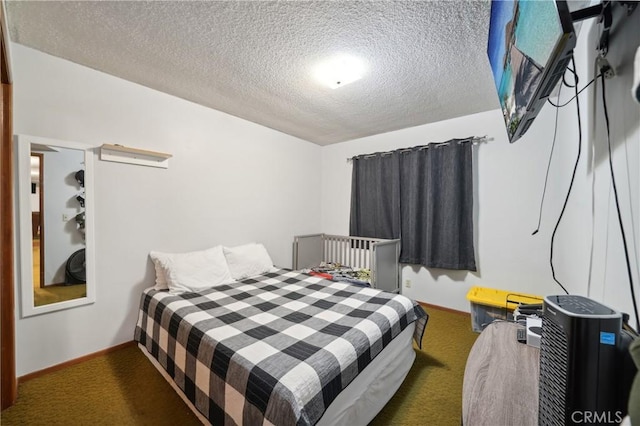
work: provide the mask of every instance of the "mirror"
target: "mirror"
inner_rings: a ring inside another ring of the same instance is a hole
[[[95,291],[93,227],[93,156],[89,146],[79,143],[17,134],[14,139],[17,162],[17,190],[18,226],[20,250],[20,282],[22,313],[23,317],[89,304],[95,302]]]

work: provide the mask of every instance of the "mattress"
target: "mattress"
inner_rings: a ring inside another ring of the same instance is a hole
[[[214,424],[316,424],[341,393],[386,347],[406,330],[419,344],[428,317],[420,306],[403,296],[331,281],[295,272],[283,270],[201,292],[176,295],[149,289],[144,292],[135,337],[166,372],[200,413]],[[413,353],[411,346],[405,343],[405,351]],[[407,327],[415,323],[414,331]]]

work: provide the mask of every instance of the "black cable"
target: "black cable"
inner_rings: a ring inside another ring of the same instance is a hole
[[[539,232],[541,224],[541,219],[543,207],[547,186],[550,168],[552,158],[556,141],[558,122],[559,108],[556,108],[556,112],[555,119],[553,140],[548,162],[545,178],[542,196],[540,205],[538,222],[537,224],[537,228],[533,231],[532,235],[535,235]],[[562,87],[561,85],[558,92],[558,99],[559,99]]]
[[[563,85],[568,86],[566,87],[572,88],[576,87],[578,85],[579,79],[577,74],[574,68],[570,68],[568,66],[562,76]],[[569,84],[566,80],[566,71],[568,71],[572,73],[574,77],[574,82],[573,84]]]
[[[563,107],[567,105],[572,101],[577,98],[577,96],[581,93],[597,80],[598,78],[602,76],[602,74],[600,74],[595,77],[585,86],[576,93],[577,94],[561,105],[556,105],[549,99],[546,100],[552,105],[557,108],[559,108]],[[570,85],[569,85],[564,82],[564,76],[563,79],[563,84],[567,86],[568,87],[575,87]],[[577,75],[576,78],[577,80]],[[577,82],[576,85],[577,87]]]
[[[532,236],[537,234],[540,230],[542,213],[548,180],[551,162],[555,146],[557,134],[557,130],[559,111],[559,107],[549,100],[548,100],[550,104],[556,107],[556,111],[554,127],[554,133],[552,145],[549,158],[545,176],[545,179],[539,211],[539,216],[536,229],[532,232]],[[567,71],[570,71],[574,76],[574,84],[569,84],[566,79],[566,71],[562,77],[562,83],[559,87],[558,92],[558,99],[560,99],[561,91],[562,87],[565,86],[571,88],[576,87],[579,79],[577,74],[574,69],[567,67]]]
[[[539,216],[536,229],[532,232],[532,236],[537,234],[540,230],[542,213],[548,180],[551,162],[555,146],[557,134],[557,129],[559,110],[560,106],[554,104],[548,99],[549,103],[555,107],[556,107],[556,111],[554,127],[554,133],[551,151],[548,162],[542,196],[539,211]],[[561,90],[563,86],[574,88],[578,85],[579,77],[574,69],[567,67],[567,69],[562,76],[562,83],[559,87],[558,92],[558,99],[560,99]],[[570,71],[574,77],[574,84],[569,84],[566,79],[566,71]],[[587,86],[595,81],[595,77]],[[566,103],[571,102],[572,98]]]
[[[602,98],[607,135],[609,162],[611,178],[618,220],[622,238],[630,288],[635,316],[636,318],[637,328],[640,332],[640,318],[638,314],[638,310],[633,283],[632,272],[627,243],[623,223],[619,201],[613,166],[610,133],[610,125],[606,100],[605,83],[605,77],[601,73],[602,91]]]
[[[566,209],[570,195],[571,194],[581,154],[582,142],[581,119],[579,100],[577,99],[579,92],[576,84],[574,88],[576,93],[575,97],[576,101],[578,122],[578,130],[579,134],[578,143],[578,154],[575,162],[569,187],[562,209],[555,226],[551,237],[550,250],[550,265],[554,281],[564,290],[566,294],[570,294],[567,290],[556,277],[553,262],[554,241],[558,229]],[[576,67],[574,58],[573,55],[571,59],[574,70]]]

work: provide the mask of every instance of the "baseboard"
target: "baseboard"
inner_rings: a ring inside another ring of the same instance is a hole
[[[471,313],[467,312],[461,311],[446,307],[425,303],[426,302],[416,301],[421,305],[425,307],[425,308],[436,309],[456,314],[463,315],[469,317]]]
[[[33,372],[17,378],[19,384],[35,378],[40,377],[53,372],[61,370],[66,368],[89,360],[95,358],[135,345],[136,341],[130,341],[93,353],[77,358],[40,370]]]

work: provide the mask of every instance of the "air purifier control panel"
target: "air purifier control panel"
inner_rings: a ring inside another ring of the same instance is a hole
[[[608,316],[610,315],[614,317],[620,316],[620,314],[616,311],[591,299],[582,296],[574,295],[558,295],[554,296],[546,296],[553,305],[551,315],[554,309],[560,310],[565,314],[572,316],[592,315],[601,316]]]

